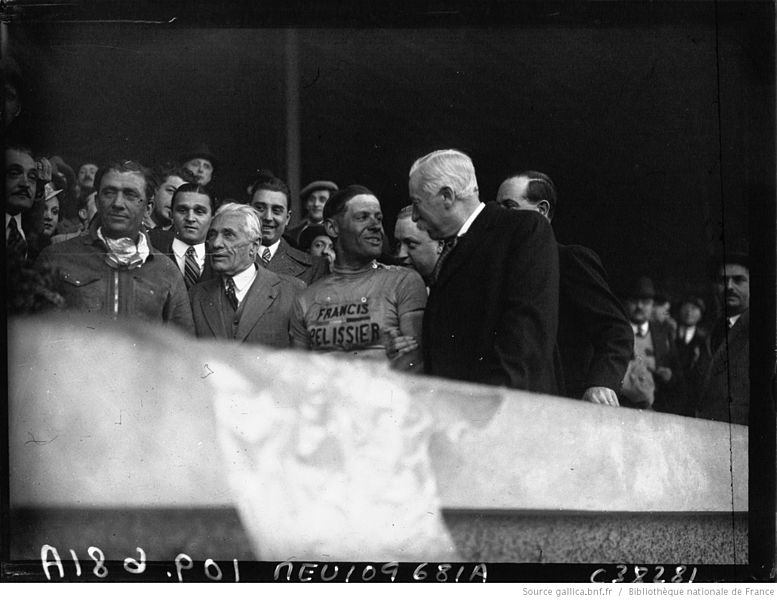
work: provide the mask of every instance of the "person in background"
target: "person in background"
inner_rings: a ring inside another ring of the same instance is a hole
[[[287,229],[285,236],[289,243],[298,248],[303,249],[300,244],[300,234],[311,225],[323,225],[323,214],[324,208],[332,193],[338,191],[338,185],[331,181],[319,180],[308,184],[303,188],[299,194],[304,211],[305,216],[302,221],[293,227]]]
[[[299,237],[299,249],[312,255],[323,257],[327,260],[330,272],[336,257],[334,243],[323,225],[311,225],[302,232]]]
[[[21,263],[28,257],[28,242],[22,221],[22,216],[31,210],[38,191],[40,175],[37,163],[30,149],[20,144],[8,144],[5,151],[5,228],[6,258],[12,256]],[[39,187],[43,188],[45,182],[41,182]]]
[[[706,306],[704,302],[700,297],[693,295],[688,295],[681,301],[679,309],[679,325],[675,342],[679,363],[683,373],[689,400],[686,413],[687,416],[694,416],[700,402],[701,389],[703,378],[710,360],[707,332],[699,325],[703,318]]]
[[[583,246],[557,244],[560,271],[558,344],[563,378],[561,385],[562,394],[594,403],[619,406],[617,393],[633,352],[633,334],[623,306],[610,289],[607,274],[598,255],[592,250]],[[556,187],[548,175],[535,171],[523,171],[505,179],[497,191],[497,202],[507,209],[537,211],[551,223],[558,206]]]
[[[535,211],[505,211],[495,203],[484,204],[480,200],[475,168],[470,157],[457,149],[437,150],[416,160],[409,171],[409,193],[413,206],[413,219],[431,238],[445,243],[430,280],[430,293],[424,316],[422,346],[426,373],[435,376],[551,394],[559,392],[555,356],[558,316],[559,273],[557,248],[553,232],[547,220]]]
[[[79,166],[77,173],[77,193],[79,194],[93,190],[94,186],[94,178],[99,167],[94,162],[85,162]]]
[[[172,229],[172,208],[171,203],[173,195],[177,188],[186,183],[194,183],[196,179],[189,170],[174,163],[165,163],[154,170],[153,176],[156,183],[151,210],[144,220],[144,225],[147,230],[161,229],[166,231]]]
[[[60,202],[59,197],[64,190],[54,188],[53,184],[47,183],[45,187],[45,196],[43,202],[35,202],[33,208],[23,216],[23,226],[27,233],[28,245],[28,260],[34,261],[42,249],[52,243],[51,239],[59,222],[60,210]]]
[[[416,269],[424,280],[428,283],[443,248],[443,242],[439,240],[434,240],[430,238],[427,232],[419,228],[412,218],[412,204],[401,209],[397,217],[394,230],[394,236],[397,249],[396,256],[401,265]]]
[[[671,310],[672,306],[669,298],[663,294],[657,293],[654,300],[652,320],[666,326],[669,330],[673,339],[676,337],[678,329],[677,321],[672,317]]]
[[[229,203],[219,208],[208,229],[207,240],[212,269],[216,276],[193,286],[190,291],[192,308],[197,336],[232,340],[245,343],[256,343],[281,348],[290,346],[289,324],[294,296],[306,286],[298,279],[273,273],[261,266],[257,258],[261,241],[261,218],[251,206]]]
[[[51,243],[56,244],[83,234],[89,229],[97,212],[96,201],[96,193],[93,189],[91,192],[82,193],[77,200],[77,214],[79,219],[80,225],[76,231],[68,233],[58,233],[51,238]]]
[[[285,183],[276,176],[259,176],[255,181],[252,191],[250,204],[258,211],[262,221],[262,243],[259,255],[263,265],[271,271],[280,274],[290,275],[299,279],[309,285],[327,274],[328,266],[325,258],[313,256],[291,246],[283,237],[291,215],[288,205],[289,191]]]
[[[750,401],[749,355],[749,337],[750,259],[746,242],[738,241],[725,254],[716,257],[715,290],[723,302],[723,313],[713,327],[709,338],[711,358],[705,374],[700,404],[697,413],[698,417],[748,426]]]
[[[215,172],[218,167],[218,161],[216,157],[205,144],[201,144],[195,149],[184,154],[181,158],[180,162],[184,169],[187,169],[195,178],[197,183],[204,186],[212,183]]]
[[[206,255],[206,240],[211,221],[215,211],[215,201],[209,189],[197,183],[184,183],[174,190],[171,200],[172,220],[172,230],[157,229],[149,231],[148,235],[152,245],[173,260],[183,276],[188,291],[195,284],[215,277]]]
[[[300,294],[295,301],[291,324],[293,346],[321,352],[332,352],[351,357],[386,360],[396,369],[418,372],[421,368],[421,349],[417,347],[399,354],[394,351],[391,341],[396,336],[420,341],[426,292],[422,279],[415,271],[403,267],[384,265],[377,260],[382,254],[384,236],[381,204],[373,193],[363,186],[353,185],[337,191],[325,206],[325,228],[335,242],[336,257],[332,274],[315,282]]]
[[[652,320],[655,289],[651,279],[643,276],[637,279],[626,295],[625,304],[634,335],[634,355],[643,359],[655,385],[655,395],[652,408],[657,411],[682,415],[687,414],[687,399],[682,378],[682,374],[673,338],[670,329],[665,325]],[[626,400],[625,405],[633,406]],[[637,408],[647,408],[642,405]]]
[[[35,264],[43,270],[54,268],[63,284],[66,308],[107,316],[113,319],[138,318],[154,322],[173,324],[188,332],[194,331],[190,305],[183,279],[179,271],[171,261],[152,247],[142,229],[142,222],[154,190],[154,183],[149,171],[136,161],[127,160],[109,163],[99,170],[95,178],[99,225],[84,235],[44,248]]]

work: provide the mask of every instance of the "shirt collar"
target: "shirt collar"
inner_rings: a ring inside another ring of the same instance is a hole
[[[268,248],[270,252],[271,256],[272,259],[277,251],[281,241],[281,239],[280,239],[273,244],[269,246],[265,246],[263,243],[260,248],[259,255],[261,257],[264,248]]]
[[[472,224],[477,217],[482,211],[485,207],[485,203],[480,202],[475,209],[464,223],[457,234],[457,237],[460,237],[467,233]]]
[[[172,249],[175,256],[181,259],[185,259],[185,254],[190,246],[194,249],[197,259],[200,260],[205,256],[205,242],[194,245],[190,245],[177,238],[174,238],[172,244]]]
[[[236,292],[241,292],[249,287],[253,283],[257,270],[256,266],[252,263],[249,267],[232,277],[236,290]]]
[[[631,322],[631,325],[634,335],[640,335],[640,337],[644,337],[648,332],[649,328],[649,324],[647,321],[639,325]]]
[[[741,317],[742,313],[740,313],[736,315],[732,315],[728,317],[728,324],[729,328],[732,328],[736,323],[740,317]]]

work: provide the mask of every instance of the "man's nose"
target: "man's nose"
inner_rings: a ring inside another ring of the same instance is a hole
[[[399,246],[397,254],[397,257],[401,259],[408,258],[409,256],[406,245],[403,243],[399,245]]]

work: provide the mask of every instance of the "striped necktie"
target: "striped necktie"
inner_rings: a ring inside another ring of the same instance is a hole
[[[268,265],[272,258],[271,252],[270,252],[269,248],[265,247],[262,253],[262,260],[265,266]]]
[[[236,295],[236,291],[233,279],[232,277],[226,277],[224,281],[225,285],[225,292],[228,299],[234,311],[236,311],[238,307],[238,300]]]
[[[185,254],[184,277],[186,288],[189,289],[198,282],[201,272],[197,260],[195,251],[193,246],[189,246]]]
[[[453,237],[447,238],[444,242],[443,248],[433,270],[430,280],[430,286],[436,284],[444,262],[447,257],[457,244],[459,237],[454,235]]]

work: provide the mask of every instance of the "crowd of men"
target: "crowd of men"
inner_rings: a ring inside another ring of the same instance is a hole
[[[682,298],[674,306],[642,275],[622,298],[613,293],[600,258],[588,247],[558,244],[551,224],[559,205],[556,188],[548,174],[524,170],[505,177],[494,199],[481,198],[473,161],[465,153],[451,149],[437,150],[417,159],[408,169],[408,202],[392,225],[384,223],[382,201],[367,187],[316,180],[303,188],[299,197],[306,214],[292,227],[291,193],[286,183],[269,171],[259,169],[246,184],[246,198],[221,200],[213,193],[212,180],[220,164],[204,145],[152,170],[135,160],[81,164],[76,172],[59,157],[42,158],[20,142],[5,145],[5,232],[9,313],[70,309],[113,319],[136,318],[173,326],[193,336],[333,353],[350,358],[387,361],[393,368],[409,372],[568,397],[609,406],[623,406],[747,424],[749,400],[748,355],[749,256],[730,251],[715,264],[714,281],[724,312],[709,334],[702,327],[706,304],[698,295]],[[396,243],[392,246],[386,232],[389,226]]]

